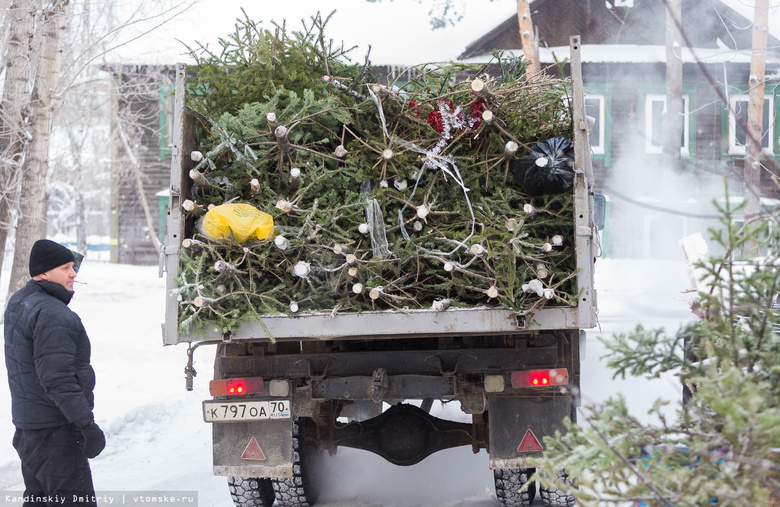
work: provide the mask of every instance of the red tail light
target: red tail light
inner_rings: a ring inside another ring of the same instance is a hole
[[[211,396],[242,395],[257,393],[262,393],[264,389],[263,380],[261,377],[253,377],[249,378],[240,378],[220,380],[212,380],[209,386]]]
[[[512,372],[512,387],[516,388],[531,387],[543,387],[555,385],[567,385],[569,381],[568,376],[568,372],[566,368],[560,368],[558,369],[549,369],[525,371],[516,372]]]

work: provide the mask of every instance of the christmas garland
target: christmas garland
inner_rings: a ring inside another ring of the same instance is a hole
[[[407,80],[380,85],[364,66],[345,64],[323,49],[322,22],[317,18],[312,29],[291,37],[256,30],[256,39],[234,39],[233,48],[258,58],[237,71],[230,50],[198,57],[202,93],[190,95],[191,104],[201,115],[197,127],[200,150],[193,152],[192,190],[184,204],[187,224],[179,275],[180,331],[193,333],[210,326],[225,332],[269,314],[287,314],[493,306],[531,314],[546,305],[573,306],[577,304],[572,191],[531,197],[513,183],[512,165],[538,141],[553,137],[571,137],[571,115],[566,99],[567,81],[543,75],[525,78],[523,61],[497,55],[490,65],[476,68],[458,64],[420,66],[405,72]],[[280,69],[294,64],[297,51],[317,54],[307,65],[332,72],[293,83],[258,81],[263,90],[245,93],[256,100],[239,104],[209,99],[209,90],[223,90],[255,66],[267,73],[262,48]],[[243,202],[273,217],[273,231],[266,239],[237,242],[234,237],[214,238],[199,225],[208,209],[228,202]]]

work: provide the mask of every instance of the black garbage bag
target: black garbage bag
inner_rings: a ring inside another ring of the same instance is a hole
[[[573,151],[574,147],[572,141],[561,137],[555,137],[537,143],[529,154],[520,158],[513,163],[513,174],[515,183],[526,191],[531,196],[560,193],[570,189],[574,181],[573,158]]]

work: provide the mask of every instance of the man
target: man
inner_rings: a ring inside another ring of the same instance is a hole
[[[76,254],[58,243],[45,239],[34,242],[29,261],[31,281],[9,299],[4,318],[5,357],[12,400],[12,419],[16,429],[13,444],[21,459],[25,489],[25,507],[61,504],[95,505],[93,484],[88,459],[96,457],[105,447],[105,435],[94,422],[93,407],[94,371],[90,364],[90,342],[79,317],[67,306],[73,295],[73,287],[77,273]]]

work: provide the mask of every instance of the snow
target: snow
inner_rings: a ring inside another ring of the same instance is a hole
[[[211,475],[211,427],[202,421],[200,403],[207,398],[214,347],[200,347],[195,354],[196,379],[193,392],[186,392],[184,374],[187,353],[184,346],[162,346],[161,325],[164,318],[164,285],[156,266],[130,266],[86,261],[79,274],[76,292],[70,307],[81,316],[93,344],[93,363],[97,377],[95,418],[107,435],[107,449],[91,463],[97,492],[108,496],[126,493],[121,505],[133,505],[131,496],[153,492],[196,492],[200,507],[232,507],[225,478]],[[596,267],[600,327],[589,331],[582,371],[583,396],[587,403],[597,403],[616,393],[624,393],[635,416],[644,417],[655,399],[679,400],[680,389],[673,378],[613,380],[600,358],[606,351],[597,338],[633,329],[640,322],[647,327],[663,327],[673,333],[681,323],[692,318],[682,292],[691,285],[684,261],[627,260],[598,259]],[[496,506],[487,454],[464,447],[436,453],[414,467],[396,467],[367,452],[344,448],[328,460],[328,475],[319,506],[360,507],[385,505]],[[10,418],[10,395],[6,381],[0,381],[0,505],[5,495],[24,490],[18,460],[11,443],[14,430]],[[440,417],[465,420],[456,403],[443,407],[435,402],[434,413]],[[7,286],[8,272],[3,272],[2,283]]]
[[[581,44],[581,61],[585,63],[666,63],[666,47],[657,45],[611,44]],[[725,48],[692,48],[684,47],[677,52],[683,63],[694,63],[701,62],[707,64],[740,63],[751,63],[752,49],[736,50]],[[542,63],[551,64],[569,57],[571,51],[569,46],[539,47],[539,58]],[[485,60],[484,55],[462,60],[465,63],[479,63]],[[506,56],[520,56],[524,53],[520,50],[504,49]]]

